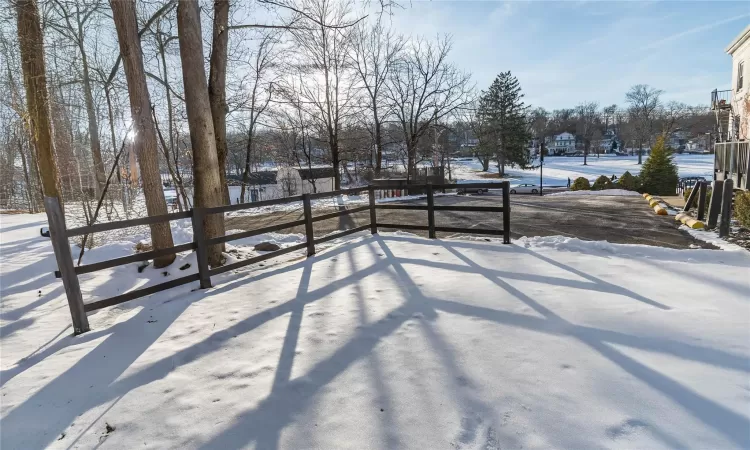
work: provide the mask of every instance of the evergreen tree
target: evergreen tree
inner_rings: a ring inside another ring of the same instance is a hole
[[[496,157],[500,176],[504,175],[504,168],[506,164],[526,168],[531,162],[531,158],[527,148],[531,135],[527,121],[527,108],[522,99],[524,95],[517,79],[508,71],[498,75],[487,91],[483,91],[480,99],[478,117],[481,124],[479,136],[480,143],[478,152],[485,155],[492,154]]]
[[[654,146],[649,157],[643,165],[639,177],[641,184],[641,191],[656,195],[672,195],[675,193],[678,181],[678,173],[676,165],[672,162],[672,152],[665,144],[663,137],[659,137]]]

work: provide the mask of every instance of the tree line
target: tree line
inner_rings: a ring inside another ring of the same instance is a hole
[[[250,201],[251,176],[267,162],[307,169],[322,165],[334,168],[334,188],[399,171],[410,178],[420,164],[450,165],[450,157],[470,133],[480,141],[474,152],[487,169],[492,158],[503,171],[506,165],[531,166],[528,144],[560,130],[572,130],[584,138],[587,155],[598,134],[613,124],[644,147],[657,133],[682,124],[698,110],[659,101],[660,91],[641,86],[629,93],[626,111],[587,102],[573,109],[548,112],[524,104],[520,83],[505,71],[485,91],[478,92],[469,74],[451,62],[451,37],[401,36],[390,28],[390,18],[406,6],[384,1],[362,4],[344,0],[258,0],[252,3],[223,0],[201,3],[196,0],[12,0],[13,7],[0,11],[0,83],[7,94],[0,99],[0,200],[4,208],[16,206],[40,212],[42,196],[57,197],[90,224],[99,219],[100,209],[110,220],[130,215],[141,198],[148,215],[166,214],[165,183],[174,189],[177,209],[218,206],[229,202],[228,178],[240,181],[240,201]],[[173,241],[168,224],[150,226],[154,249],[170,247]],[[208,238],[224,234],[223,216],[207,216],[204,226]],[[222,248],[217,245],[209,250],[210,265],[220,265]],[[162,257],[155,265],[169,264],[174,257]]]

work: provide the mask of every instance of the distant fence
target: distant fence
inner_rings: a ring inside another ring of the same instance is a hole
[[[75,334],[90,330],[86,313],[169,289],[199,280],[202,289],[211,287],[211,276],[219,274],[306,248],[308,257],[315,254],[315,245],[369,229],[373,235],[381,228],[428,231],[429,238],[436,238],[436,232],[449,232],[503,236],[503,243],[510,244],[510,221],[509,182],[461,184],[461,188],[487,189],[502,189],[502,206],[480,206],[434,205],[434,189],[456,189],[456,184],[423,184],[409,186],[426,193],[427,205],[403,204],[375,204],[375,190],[401,189],[400,185],[378,185],[321,193],[307,194],[281,199],[206,208],[194,208],[187,211],[135,219],[97,224],[70,229],[66,229],[63,211],[57,199],[50,197],[45,198],[51,238],[59,270],[55,273],[63,282],[71,313]],[[68,238],[93,233],[172,221],[186,218],[191,218],[193,231],[193,242],[131,255],[86,265],[74,266]],[[83,302],[78,276],[126,264],[143,261],[192,250],[197,252],[198,273],[186,276],[89,303]],[[251,209],[260,207],[302,201],[304,219],[282,223],[243,232],[206,239],[203,230],[203,218],[208,215]],[[232,241],[301,225],[305,226],[306,242],[244,260],[209,269],[207,259],[208,246]],[[435,211],[503,213],[503,230],[471,228],[441,227],[435,224]],[[316,216],[312,215],[311,200],[342,195],[354,195],[365,191],[369,192],[369,204]],[[313,223],[352,214],[363,211],[370,211],[370,223],[318,238],[314,238]],[[427,210],[427,225],[387,223],[377,222],[377,209]]]

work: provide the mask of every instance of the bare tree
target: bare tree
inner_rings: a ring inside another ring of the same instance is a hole
[[[590,152],[591,146],[595,136],[599,131],[600,118],[598,108],[598,103],[594,102],[585,102],[575,107],[576,117],[576,130],[578,135],[583,139],[584,147],[584,160],[583,165],[587,165],[587,158]]]
[[[226,159],[227,155],[226,122],[227,107],[226,94],[226,78],[227,68],[229,24],[229,13],[230,5],[229,0],[214,0],[213,34],[208,86],[208,92],[215,138],[215,145],[218,159],[220,183],[222,187],[222,201],[228,205],[230,201],[228,187],[226,180]]]
[[[200,14],[197,0],[182,0],[177,7],[178,30],[186,104],[193,156],[194,189],[195,207],[213,207],[222,205],[223,192],[216,148],[216,144],[204,66],[200,21]],[[204,217],[204,231],[208,239],[225,235],[223,214],[209,214]],[[221,266],[223,245],[218,244],[208,247],[208,263],[212,266]]]
[[[662,136],[666,139],[668,139],[672,132],[676,130],[679,126],[691,113],[691,109],[684,103],[673,101],[669,101],[658,110],[658,118],[661,123],[661,130]]]
[[[96,182],[96,197],[100,195],[104,186],[106,176],[102,156],[97,113],[94,103],[91,72],[85,43],[87,28],[103,4],[98,0],[78,1],[52,0],[53,9],[60,18],[62,23],[52,20],[47,21],[48,25],[60,34],[74,43],[80,55],[83,93],[88,121],[90,147],[94,165],[94,171]]]
[[[41,176],[43,194],[48,197],[56,197],[62,205],[62,200],[58,187],[58,174],[54,156],[54,147],[50,117],[50,110],[45,67],[43,43],[43,37],[36,0],[17,0],[16,6],[17,16],[17,26],[27,104],[30,126],[33,136],[38,157],[38,163]]]
[[[403,134],[407,155],[407,178],[416,167],[417,161],[417,144],[429,127],[455,111],[467,105],[470,100],[468,94],[470,90],[469,75],[461,72],[446,60],[451,48],[451,40],[447,37],[443,37],[434,42],[429,42],[423,39],[413,41],[398,62],[389,79],[387,95]]]
[[[250,65],[250,76],[252,85],[246,103],[249,116],[247,122],[247,138],[242,176],[242,183],[240,197],[242,202],[246,201],[245,195],[250,176],[252,151],[255,144],[256,127],[260,118],[265,112],[271,100],[273,91],[273,80],[267,80],[268,74],[274,65],[273,61],[276,38],[274,34],[264,33],[261,38],[254,56]]]
[[[352,27],[356,22],[349,19],[351,4],[348,0],[341,2],[333,0],[303,0],[295,10],[302,15],[302,26],[291,30],[295,45],[298,50],[296,60],[292,69],[292,76],[300,78],[299,91],[310,117],[316,119],[321,129],[325,130],[334,173],[334,189],[339,190],[341,186],[340,173],[341,157],[339,140],[343,122],[353,115],[355,92],[354,80],[348,70],[350,62],[348,56],[351,39]]]
[[[642,164],[642,153],[643,143],[650,144],[654,133],[654,125],[660,105],[660,97],[663,91],[652,88],[644,84],[640,84],[632,87],[626,95],[626,100],[629,105],[629,113],[630,119],[633,123],[637,141],[638,141],[638,164]]]
[[[386,30],[380,20],[371,27],[361,23],[355,31],[351,48],[351,59],[366,93],[369,113],[372,121],[372,132],[375,150],[375,176],[380,174],[382,164],[383,148],[382,123],[389,115],[385,95],[386,83],[399,55],[405,44],[405,40],[399,36],[394,36],[390,30]]]
[[[168,214],[158,165],[157,138],[151,115],[150,98],[147,87],[139,33],[136,25],[135,2],[131,0],[111,0],[110,3],[117,33],[129,94],[133,129],[135,133],[133,142],[138,158],[147,210],[149,216]],[[150,225],[152,243],[155,250],[174,246],[170,226],[168,221]],[[163,267],[172,263],[176,255],[168,255],[154,259],[154,267]]]

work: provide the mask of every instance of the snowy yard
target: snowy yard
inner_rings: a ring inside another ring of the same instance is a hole
[[[43,216],[1,216],[2,300],[0,311],[2,449],[71,448],[350,448],[501,449],[530,448],[717,449],[750,447],[750,255],[745,251],[680,250],[552,237],[519,239],[512,246],[483,240],[428,240],[405,234],[357,237],[306,259],[299,258],[246,275],[234,274],[215,280],[215,288],[205,291],[169,291],[91,314],[91,333],[70,337],[70,318],[60,282],[53,278],[50,242],[37,233]]]
[[[627,170],[633,175],[640,173],[641,166],[637,164],[638,156],[602,156],[598,158],[594,155],[588,157],[587,165],[583,166],[583,157],[546,157],[544,164],[543,173],[545,185],[555,185],[560,186],[567,185],[567,178],[573,180],[578,177],[583,177],[593,181],[601,175],[610,176],[614,174],[619,177]],[[711,180],[713,172],[714,155],[680,155],[674,155],[674,162],[678,165],[679,176],[684,177],[701,176]],[[475,157],[470,161],[463,158],[451,162],[454,178],[461,180],[480,180],[484,182],[491,181],[480,177],[481,165]],[[534,164],[538,168],[531,170],[522,170],[506,167],[506,173],[512,183],[539,183],[539,164],[537,160]],[[497,165],[493,162],[490,166],[490,173],[497,174]],[[647,160],[645,154],[642,161]]]

